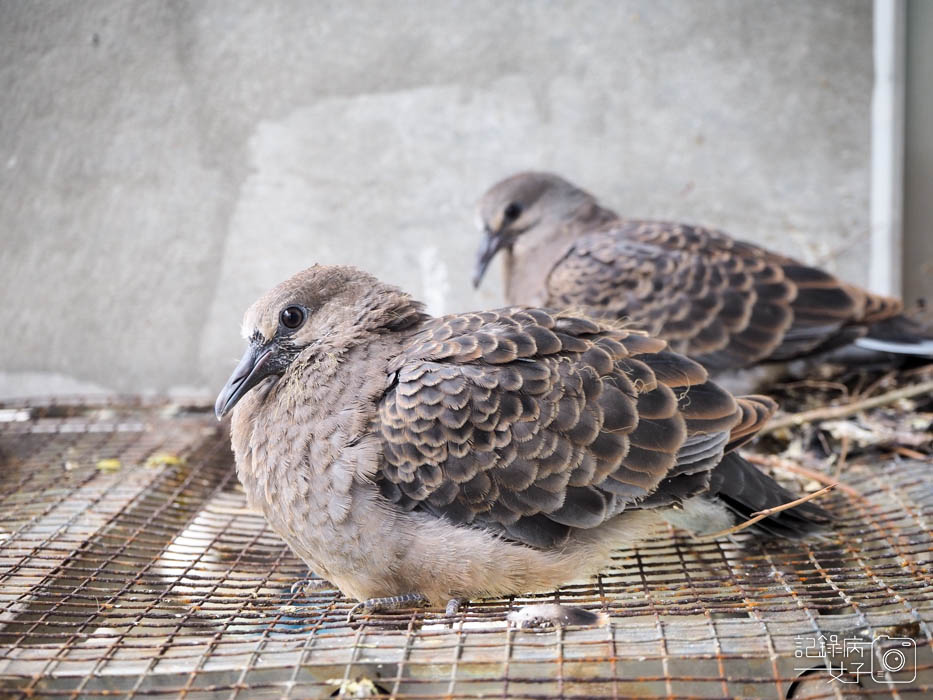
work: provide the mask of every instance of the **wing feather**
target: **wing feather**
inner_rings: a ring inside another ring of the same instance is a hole
[[[900,313],[898,301],[876,296],[845,284],[829,274],[745,242],[736,241],[722,232],[696,226],[659,222],[621,221],[579,237],[549,272],[546,284],[551,304],[567,307],[583,307],[596,316],[626,320],[670,342],[672,349],[692,356],[711,369],[741,368],[766,360],[785,360],[845,344],[864,333],[865,325]]]
[[[530,546],[552,546],[564,540],[573,528],[594,528],[629,507],[639,507],[665,483],[713,469],[722,455],[734,426],[745,420],[745,410],[731,395],[710,382],[702,365],[666,349],[664,343],[635,331],[607,327],[586,318],[522,309],[506,309],[495,312],[456,315],[427,321],[407,345],[392,384],[380,404],[376,429],[382,438],[384,462],[377,477],[384,497],[405,508],[421,508],[454,521],[491,528]]]

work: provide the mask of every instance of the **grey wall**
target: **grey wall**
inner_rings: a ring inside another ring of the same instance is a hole
[[[292,2],[63,2],[3,0],[0,4],[0,283],[0,395],[100,389],[128,391],[215,390],[242,351],[237,329],[242,312],[261,291],[310,262],[354,263],[406,288],[440,312],[499,304],[496,283],[473,293],[467,281],[476,244],[472,205],[487,185],[519,168],[559,170],[633,217],[677,217],[712,225],[828,266],[857,283],[867,270],[871,8],[869,1],[579,2]]]

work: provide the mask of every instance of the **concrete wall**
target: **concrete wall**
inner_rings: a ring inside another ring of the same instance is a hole
[[[0,328],[0,395],[99,389],[127,391],[217,390],[242,350],[237,331],[242,311],[261,291],[310,262],[354,263],[408,289],[440,313],[500,303],[496,283],[473,293],[468,282],[474,247],[473,203],[488,185],[519,168],[547,168],[567,174],[627,215],[680,218],[717,226],[830,267],[855,282],[864,281],[868,218],[871,7],[868,0],[547,2],[518,1],[264,2],[237,0],[155,2],[6,0],[0,4]]]

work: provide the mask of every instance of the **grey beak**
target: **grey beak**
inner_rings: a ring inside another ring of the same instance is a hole
[[[486,227],[484,238],[477,253],[472,281],[473,287],[477,289],[483,277],[490,262],[501,248],[505,246],[508,237],[498,232],[494,232]]]
[[[274,348],[269,346],[253,342],[249,346],[225,385],[220,392],[215,403],[215,414],[218,420],[228,413],[247,392],[263,379],[274,372],[269,361],[272,356]]]

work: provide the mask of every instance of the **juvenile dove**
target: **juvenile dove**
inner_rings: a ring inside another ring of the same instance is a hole
[[[662,518],[697,531],[717,532],[756,511],[790,501],[794,497],[740,457],[736,448],[752,438],[776,407],[768,397],[736,397],[709,381],[703,366],[666,349],[664,341],[581,317],[517,308],[431,318],[412,297],[352,267],[313,266],[270,290],[246,312],[242,331],[250,346],[215,402],[218,419],[233,409],[231,432],[238,475],[251,502],[311,569],[372,610],[546,590],[594,573],[609,563],[611,549],[646,536]],[[789,537],[804,536],[828,519],[819,507],[806,503],[758,522],[758,532]]]
[[[527,172],[508,177],[487,191],[478,205],[485,236],[478,254],[473,283],[479,284],[491,259],[502,249],[505,253],[505,290],[508,303],[540,305],[556,308],[582,308],[597,317],[624,319],[669,342],[671,348],[688,355],[712,370],[740,369],[766,361],[788,360],[838,348],[853,342],[869,350],[933,357],[933,338],[928,331],[901,315],[902,303],[844,283],[828,273],[715,230],[686,224],[622,219],[599,204],[593,196],[554,174]]]

